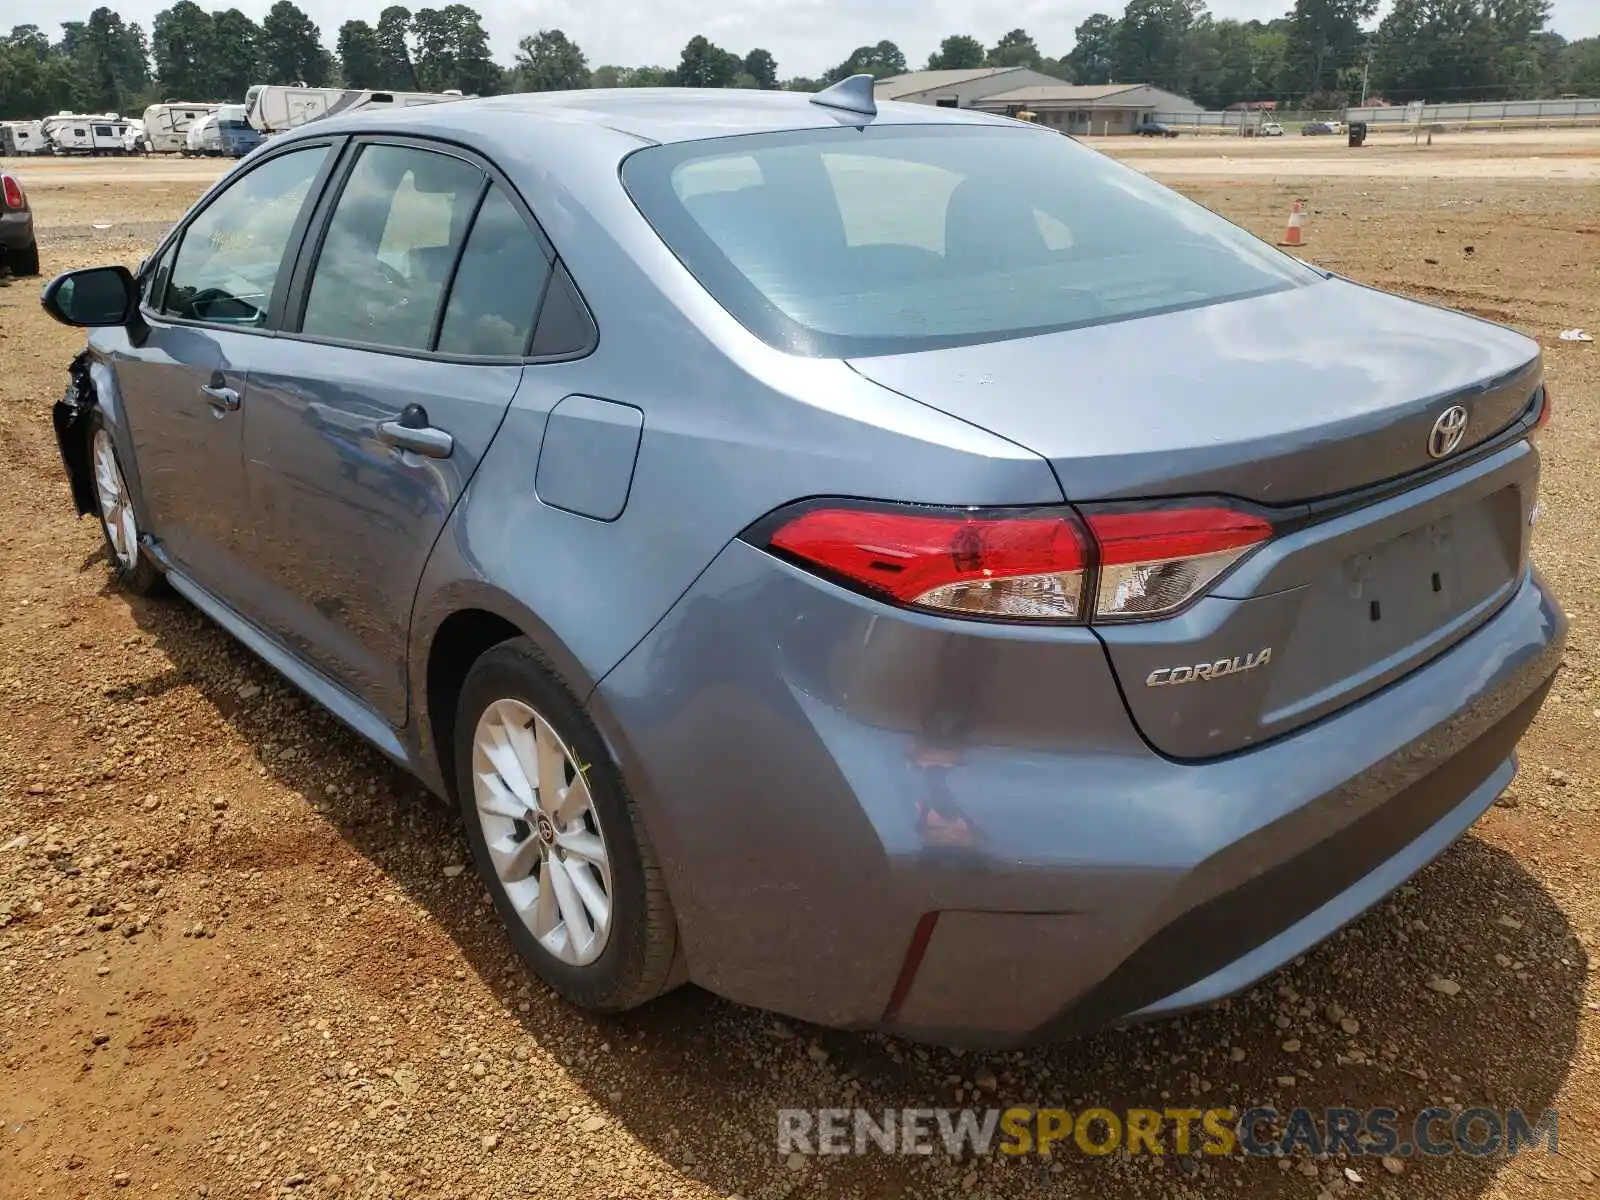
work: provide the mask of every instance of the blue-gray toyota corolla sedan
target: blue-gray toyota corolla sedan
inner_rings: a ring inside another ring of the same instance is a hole
[[[726,997],[818,1022],[952,1042],[1019,1043],[1196,1006],[1246,986],[1349,922],[1451,844],[1512,780],[1515,748],[1558,668],[1565,618],[1528,561],[1546,400],[1537,345],[1497,325],[1364,288],[1287,257],[1146,178],[1056,133],[998,117],[873,101],[859,78],[823,94],[637,91],[512,96],[318,121],[270,141],[218,182],[139,268],[72,271],[46,289],[46,308],[92,333],[55,420],[77,509],[100,517],[116,574],[134,592],[170,586],[463,812],[477,867],[517,947],[540,977],[579,1005],[620,1011],[691,980]]]

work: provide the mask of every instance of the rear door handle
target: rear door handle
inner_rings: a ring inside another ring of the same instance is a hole
[[[226,386],[215,384],[202,385],[199,389],[211,405],[221,413],[235,411],[241,407],[241,400],[238,392]]]
[[[447,432],[427,425],[415,426],[406,423],[402,420],[390,420],[379,423],[376,430],[379,441],[403,450],[407,450],[429,458],[442,459],[450,457],[453,451],[453,436]]]

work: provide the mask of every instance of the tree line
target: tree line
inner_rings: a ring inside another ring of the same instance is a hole
[[[591,65],[581,48],[558,28],[521,37],[509,68],[494,61],[479,11],[462,3],[413,11],[397,3],[381,10],[375,22],[350,18],[339,27],[330,51],[319,28],[292,0],[277,0],[259,24],[236,8],[207,11],[191,0],[178,0],[145,30],[108,7],[95,8],[84,21],[63,22],[57,39],[36,25],[18,25],[0,41],[0,118],[32,118],[63,110],[135,113],[159,99],[240,101],[251,84],[267,83],[486,94],[594,87],[675,86],[813,91],[858,72],[884,78],[916,69],[893,40],[859,47],[821,76],[780,78],[776,58],[763,47],[737,53],[696,34],[673,65]],[[1208,109],[1256,99],[1330,109],[1377,94],[1391,101],[1537,98],[1565,94],[1600,95],[1600,37],[1571,41],[1547,29],[1549,0],[1396,0],[1383,20],[1371,28],[1379,0],[1298,0],[1284,17],[1265,22],[1214,18],[1202,0],[1129,0],[1119,17],[1096,12],[1076,27],[1073,47],[1052,58],[1020,27],[989,45],[965,33],[946,37],[920,70],[1022,66],[1077,84],[1148,83],[1188,96]]]

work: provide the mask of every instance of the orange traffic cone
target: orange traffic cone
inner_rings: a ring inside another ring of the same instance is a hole
[[[1295,200],[1288,218],[1285,233],[1279,245],[1290,247],[1298,247],[1303,245],[1303,235],[1302,231],[1304,220],[1303,201]]]

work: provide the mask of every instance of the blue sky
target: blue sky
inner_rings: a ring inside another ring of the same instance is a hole
[[[509,63],[518,37],[545,28],[560,28],[580,44],[592,66],[609,63],[674,65],[684,43],[697,32],[738,53],[762,45],[778,58],[780,76],[813,75],[842,60],[855,46],[887,37],[899,43],[912,67],[920,66],[945,34],[967,32],[990,44],[1011,27],[1026,27],[1046,54],[1058,55],[1071,48],[1073,27],[1092,11],[1120,12],[1121,3],[1100,6],[1086,0],[812,0],[722,0],[714,6],[699,0],[485,0],[474,5],[483,13],[496,58]],[[296,0],[322,27],[325,43],[331,47],[339,24],[353,15],[372,20],[389,0],[352,4],[345,0]],[[1551,28],[1570,38],[1600,34],[1600,0],[1554,0]],[[7,0],[0,22],[51,25],[63,18],[62,0]],[[1211,12],[1222,17],[1269,19],[1284,13],[1293,0],[1210,0]],[[171,0],[112,0],[112,8],[146,26]],[[244,12],[259,20],[272,0],[232,0]],[[67,10],[87,15],[95,0],[77,0]],[[229,7],[227,0],[199,0],[204,8]],[[410,8],[428,7],[428,0],[408,0]]]

